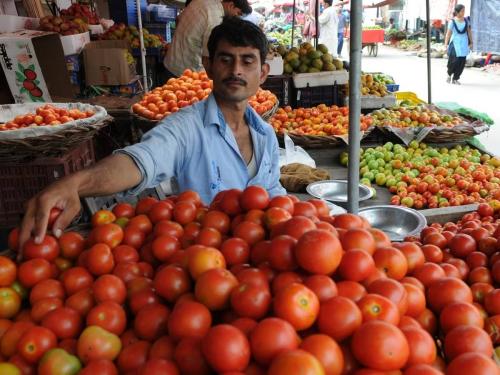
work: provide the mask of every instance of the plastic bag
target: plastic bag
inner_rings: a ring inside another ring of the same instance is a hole
[[[280,155],[279,166],[287,165],[293,163],[300,163],[315,168],[316,166],[314,159],[300,146],[295,146],[291,138],[286,134],[284,134],[284,141],[285,149],[280,148]]]

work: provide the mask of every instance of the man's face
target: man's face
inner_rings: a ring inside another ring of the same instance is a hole
[[[237,47],[232,45],[225,40],[221,40],[218,44],[213,60],[209,62],[207,70],[208,75],[213,81],[213,90],[216,95],[224,100],[232,102],[240,102],[246,100],[257,92],[258,88],[265,80],[269,71],[269,64],[261,64],[259,50],[253,47]]]
[[[224,2],[222,3],[223,5],[225,16],[235,17],[238,16],[238,17],[243,15],[241,14],[243,14],[241,9],[235,6],[235,4],[232,1],[228,2]]]

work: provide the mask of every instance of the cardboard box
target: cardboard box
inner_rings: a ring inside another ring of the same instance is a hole
[[[37,18],[22,17],[11,15],[0,15],[0,33],[6,33],[15,32],[27,29],[36,30],[39,26],[39,19]]]
[[[90,42],[90,35],[89,31],[84,33],[69,35],[65,36],[61,35],[61,40],[65,56],[73,55],[78,54],[82,51],[85,45]]]
[[[74,96],[70,82],[59,34],[50,32],[25,30],[13,33],[0,34],[0,62],[11,92],[16,103],[35,102],[52,102],[51,95],[70,98]]]
[[[128,42],[121,40],[107,40],[88,43],[83,50],[85,71],[86,85],[126,85],[135,77],[135,69],[127,63],[126,55],[125,53],[128,49]]]
[[[103,86],[103,88],[107,90],[110,94],[122,96],[128,96],[130,97],[138,94],[143,91],[142,85],[139,76],[136,76],[132,81],[125,85],[113,86]]]

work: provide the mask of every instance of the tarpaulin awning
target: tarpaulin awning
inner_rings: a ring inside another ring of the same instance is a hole
[[[381,1],[375,1],[371,4],[365,4],[364,2],[363,7],[366,8],[373,8],[380,7],[388,5],[390,5],[397,2],[399,0],[383,0]]]

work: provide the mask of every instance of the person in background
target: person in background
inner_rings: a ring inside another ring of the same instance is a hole
[[[344,36],[346,29],[346,17],[344,14],[342,5],[341,5],[337,7],[338,23],[338,41],[337,54],[340,58],[342,52]]]
[[[251,13],[243,16],[241,17],[242,19],[253,23],[262,29],[263,29],[264,25],[265,19],[261,12],[263,12],[264,8],[260,7],[261,8],[253,8]]]
[[[320,31],[318,42],[322,44],[326,45],[330,54],[336,57],[337,53],[338,35],[338,23],[339,21],[337,13],[334,7],[332,7],[332,0],[323,0],[324,10],[318,18]]]
[[[53,225],[53,232],[57,238],[80,210],[80,197],[109,195],[124,191],[135,196],[146,188],[156,186],[170,177],[176,177],[180,191],[195,190],[206,205],[221,191],[233,188],[244,189],[251,185],[259,185],[266,189],[270,196],[287,194],[280,183],[279,150],[274,130],[248,105],[248,99],[256,93],[260,85],[266,81],[270,66],[265,63],[268,45],[266,36],[258,27],[237,17],[224,19],[222,23],[214,28],[208,41],[209,60],[207,66],[207,74],[213,81],[213,93],[208,98],[167,117],[145,135],[140,142],[115,152],[95,165],[60,179],[49,186],[28,202],[19,237],[21,246],[33,234],[36,243],[40,243],[44,238],[50,211],[54,206],[63,210]]]
[[[167,79],[173,77],[180,77],[186,68],[195,71],[200,71],[204,69],[203,61],[207,62],[208,54],[207,45],[210,34],[213,28],[221,23],[224,16],[240,16],[251,13],[252,9],[246,0],[192,0],[187,8],[183,11],[172,40],[171,45],[164,60],[164,65],[167,71]]]
[[[445,40],[445,47],[448,52],[447,77],[447,82],[450,83],[460,85],[459,80],[465,67],[466,58],[473,46],[472,41],[472,35],[469,21],[464,17],[465,13],[465,7],[461,4],[457,4],[453,12],[454,18],[449,22]]]

